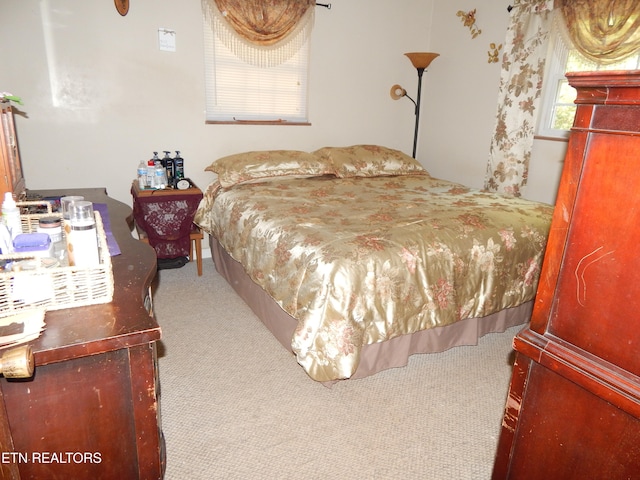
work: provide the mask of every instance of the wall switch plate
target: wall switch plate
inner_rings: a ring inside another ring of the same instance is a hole
[[[159,49],[163,51],[176,52],[176,32],[173,30],[165,28],[159,28],[158,31]]]

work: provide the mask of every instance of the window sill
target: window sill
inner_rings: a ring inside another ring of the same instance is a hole
[[[294,122],[283,120],[275,120],[271,121],[267,120],[263,121],[249,120],[238,120],[224,121],[206,120],[204,124],[212,124],[235,125],[267,125],[290,126],[311,126],[311,122]]]
[[[569,137],[558,137],[552,136],[534,135],[534,140],[555,141],[564,142],[568,142]]]

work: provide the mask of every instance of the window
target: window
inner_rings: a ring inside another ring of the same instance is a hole
[[[572,127],[576,109],[574,102],[576,95],[575,89],[569,85],[565,76],[565,72],[608,70],[631,70],[640,68],[640,52],[616,63],[603,65],[585,58],[574,49],[570,48],[561,34],[558,26],[554,25],[551,30],[547,70],[545,76],[543,92],[543,103],[538,125],[538,136],[564,138],[568,137],[570,128]]]
[[[296,54],[284,63],[273,67],[261,67],[250,65],[239,58],[218,39],[209,22],[205,21],[204,26],[206,108],[206,120],[210,122],[264,122],[282,124],[299,124],[308,122],[307,96],[308,86],[309,38]]]

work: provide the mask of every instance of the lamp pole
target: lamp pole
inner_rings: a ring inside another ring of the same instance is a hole
[[[415,158],[416,156],[417,144],[419,125],[420,107],[422,78],[425,68],[417,68],[418,76],[418,87],[417,98],[415,104],[415,126],[413,148],[413,152],[412,157]]]
[[[427,52],[411,52],[405,54],[409,59],[417,70],[418,76],[418,89],[416,102],[413,100],[400,85],[392,85],[390,93],[392,99],[397,100],[403,97],[407,97],[414,103],[415,123],[413,149],[412,157],[416,158],[418,132],[419,128],[420,103],[421,99],[422,76],[425,70],[435,58],[439,56],[439,53]]]

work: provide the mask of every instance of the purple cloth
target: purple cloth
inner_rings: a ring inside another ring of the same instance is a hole
[[[101,203],[93,203],[94,211],[98,211],[100,214],[105,232],[106,239],[109,251],[111,256],[121,255],[121,251],[119,246],[113,234],[111,229],[110,220],[108,212],[108,208],[107,204]]]

